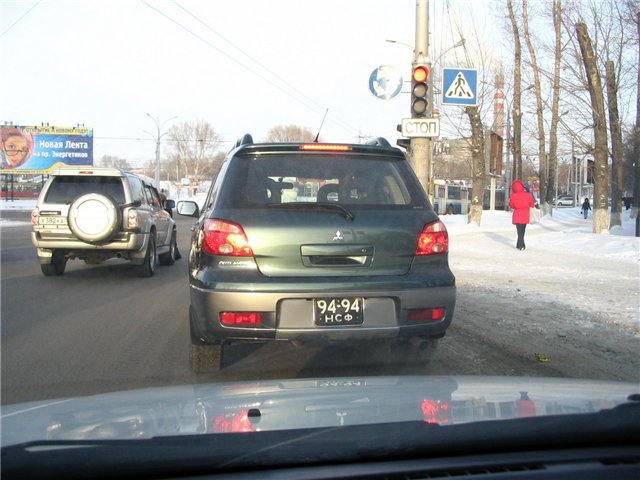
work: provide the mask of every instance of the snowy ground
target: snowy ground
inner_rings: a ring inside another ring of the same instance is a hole
[[[516,234],[515,227],[511,223],[511,214],[504,212],[483,212],[481,227],[466,224],[466,216],[442,216],[450,235],[450,263],[460,285],[484,288],[504,296],[525,297],[530,301],[572,308],[592,315],[608,324],[618,324],[640,334],[640,238],[634,237],[635,223],[627,211],[623,211],[623,226],[612,229],[610,234],[596,235],[592,233],[592,217],[585,221],[578,208],[555,208],[552,216],[546,216],[539,223],[528,225],[525,237],[526,251],[515,250]]]
[[[553,210],[553,216],[547,216],[538,223],[528,226],[525,238],[526,251],[515,250],[516,232],[509,213],[496,211],[484,211],[480,227],[467,224],[467,216],[441,216],[450,233],[450,262],[459,286],[480,289],[499,298],[524,298],[528,303],[556,307],[560,310],[576,312],[571,321],[578,323],[578,327],[587,327],[595,319],[608,325],[616,325],[634,335],[640,336],[640,238],[634,237],[635,220],[630,218],[629,211],[623,211],[623,226],[612,229],[609,234],[599,235],[592,234],[592,217],[584,221],[578,208],[567,207]],[[0,201],[0,209],[31,210],[36,201]],[[26,224],[0,218],[0,227]],[[580,311],[586,314],[581,326]]]

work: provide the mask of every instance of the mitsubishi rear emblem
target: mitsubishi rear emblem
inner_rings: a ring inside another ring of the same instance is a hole
[[[344,238],[339,230],[337,230],[334,237],[333,236],[333,241],[339,241],[344,240]]]

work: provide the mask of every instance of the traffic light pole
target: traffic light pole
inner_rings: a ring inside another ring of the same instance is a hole
[[[431,155],[432,151],[430,138],[418,137],[410,138],[410,146],[409,150],[410,154],[411,164],[416,174],[427,194],[431,197],[433,193],[431,187],[432,182],[431,175]],[[412,73],[417,65],[426,65],[428,57],[428,0],[417,0],[416,5],[416,36],[412,64]],[[428,116],[431,117],[432,109],[431,101],[427,107]],[[411,114],[415,119],[416,116],[411,105]],[[429,80],[428,84],[431,85],[433,81]],[[429,99],[431,92],[429,92]]]

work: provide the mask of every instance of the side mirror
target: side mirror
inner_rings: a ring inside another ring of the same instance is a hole
[[[192,201],[179,201],[177,204],[177,212],[181,215],[195,217],[199,217],[200,213],[199,207],[197,203]]]
[[[165,201],[165,209],[171,209],[175,208],[175,201],[172,199],[168,199],[166,200]]]

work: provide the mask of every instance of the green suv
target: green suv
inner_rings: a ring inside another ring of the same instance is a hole
[[[65,167],[54,170],[41,192],[36,207],[32,213],[32,242],[36,249],[42,272],[47,276],[63,275],[68,259],[80,258],[88,264],[97,264],[114,257],[130,260],[139,276],[148,277],[153,275],[158,262],[163,265],[172,265],[177,258],[176,231],[175,223],[162,204],[158,193],[149,179],[113,168],[90,167]]]
[[[195,372],[219,370],[226,344],[245,341],[350,342],[377,343],[392,347],[389,352],[409,352],[429,355],[452,321],[456,295],[455,278],[448,265],[448,233],[434,211],[403,153],[381,138],[367,145],[266,143],[254,144],[250,135],[245,135],[228,155],[201,208],[195,202],[178,202],[177,213],[197,217],[189,255],[191,366]]]

